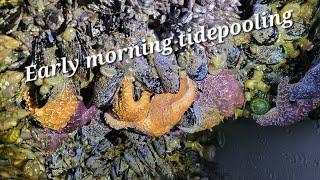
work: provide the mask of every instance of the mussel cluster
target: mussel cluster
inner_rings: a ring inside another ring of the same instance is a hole
[[[96,121],[91,121],[90,125],[82,127],[78,132],[69,135],[62,144],[49,158],[47,163],[47,170],[49,178],[76,179],[93,179],[98,177],[103,178],[120,179],[135,179],[139,178],[148,179],[171,179],[181,177],[186,173],[186,168],[190,172],[186,175],[190,178],[197,177],[201,177],[201,173],[200,165],[194,166],[200,162],[200,158],[196,149],[192,150],[187,144],[184,144],[181,138],[167,135],[160,138],[154,138],[140,135],[130,131],[115,132],[100,122]],[[211,150],[214,154],[216,150]]]
[[[289,75],[296,83],[312,65],[320,62],[316,61],[301,62],[304,57],[315,58],[306,55],[311,53],[319,55],[320,23],[319,0],[250,1],[250,7],[237,0],[103,0],[24,0],[1,0],[0,5],[0,179],[94,179],[98,178],[125,179],[139,178],[148,179],[170,179],[212,177],[214,173],[208,167],[215,168],[212,164],[218,142],[219,134],[214,127],[218,125],[224,120],[236,119],[240,117],[251,117],[265,123],[264,115],[285,96],[277,97],[277,85]],[[181,33],[191,30],[196,31],[203,27],[210,28],[250,19],[255,14],[263,12],[267,15],[280,14],[290,9],[294,10],[292,27],[286,29],[276,26],[228,37],[222,45],[208,42],[182,47],[172,44],[173,53],[169,55],[156,53],[130,59],[126,54],[122,61],[90,68],[86,65],[86,57],[147,42],[160,41],[171,36],[175,41]],[[79,67],[73,77],[67,77],[58,68],[58,73],[52,77],[40,78],[34,81],[26,82],[25,66],[36,65],[38,71],[41,67],[61,63],[62,56],[72,60],[79,60]],[[320,106],[318,99],[312,99],[313,103],[308,112]],[[319,77],[314,75],[319,68],[315,68],[311,73],[318,83]],[[308,81],[303,81],[299,86],[309,86]],[[193,138],[204,131],[203,138]],[[289,116],[290,120],[303,116]],[[292,73],[298,68],[302,73]],[[303,108],[303,112],[305,117],[307,111]]]

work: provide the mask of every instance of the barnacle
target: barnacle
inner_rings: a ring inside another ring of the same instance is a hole
[[[258,61],[262,63],[271,64],[279,64],[284,58],[285,57],[281,47],[275,45],[271,46],[262,46],[252,45],[251,48],[252,54],[254,54]]]
[[[73,93],[72,89],[70,85],[66,85],[66,86],[55,99],[49,100],[43,107],[39,108],[35,108],[31,105],[30,109],[32,110],[32,114],[37,121],[44,127],[49,128],[55,130],[57,130],[66,126],[71,117],[74,113],[75,112],[78,105],[78,102],[76,97]]]
[[[116,129],[126,128],[130,127],[135,128],[147,134],[154,136],[160,136],[164,134],[169,131],[175,125],[176,125],[183,115],[186,110],[190,107],[195,98],[195,94],[196,86],[194,82],[188,78],[185,78],[181,80],[180,88],[177,94],[165,93],[154,96],[151,100],[150,104],[149,113],[142,119],[138,121],[132,122],[119,121],[113,118],[110,114],[106,113],[105,118],[108,124],[112,127]],[[129,88],[128,91],[132,91]]]
[[[194,13],[192,20],[193,23],[199,25],[206,25],[210,27],[224,24],[228,22],[229,23],[233,21],[235,21],[239,18],[237,14],[238,10],[238,6],[242,4],[237,0],[218,1],[214,0],[205,0],[207,1],[203,1],[195,2],[193,5],[192,10]]]

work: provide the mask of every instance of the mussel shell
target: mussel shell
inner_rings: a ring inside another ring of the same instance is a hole
[[[162,86],[160,78],[153,75],[152,74],[152,69],[150,65],[148,64],[147,60],[143,57],[138,57],[134,59],[134,61],[135,77],[137,81],[141,82],[146,88],[152,92],[157,93],[161,93],[164,91]]]
[[[282,59],[283,61],[284,55],[283,50],[281,47],[275,46],[271,45],[273,46],[258,46],[256,55],[255,56],[256,60],[257,60],[262,63],[271,64],[278,64]]]
[[[192,59],[190,59],[186,69],[188,76],[192,79],[196,81],[200,81],[204,79],[208,73],[208,63],[207,59],[205,55],[205,50],[202,46],[198,45],[195,45],[194,51],[196,56],[196,58]]]
[[[287,40],[297,40],[306,35],[307,35],[308,31],[308,30],[310,27],[306,21],[301,19],[302,20],[294,20],[292,27],[291,27],[287,29],[286,30],[287,34],[286,34],[289,39]]]
[[[252,31],[252,35],[255,41],[258,45],[270,45],[274,44],[277,40],[279,36],[279,32],[277,28],[275,27],[269,27],[269,28],[258,30],[256,30]]]
[[[165,91],[167,92],[174,93],[178,92],[180,84],[179,76],[178,67],[175,55],[173,54],[168,55],[164,55],[161,53],[155,53],[154,64],[155,62],[155,67],[161,80],[162,85]]]
[[[5,18],[3,19],[5,20],[1,20],[0,25],[0,32],[5,33],[9,31],[13,28],[20,22],[21,18],[20,18],[22,14],[22,10],[19,8],[17,8],[15,12],[9,15]]]
[[[93,103],[98,107],[105,107],[111,104],[112,101],[115,94],[120,86],[123,76],[123,74],[119,73],[110,78],[102,76],[100,76],[95,84],[93,94]]]

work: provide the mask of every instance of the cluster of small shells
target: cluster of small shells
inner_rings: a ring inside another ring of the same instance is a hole
[[[175,160],[171,157],[176,156],[183,158],[183,155],[178,152],[182,145],[180,138],[166,135],[158,139],[139,135],[135,133],[123,131],[120,135],[126,138],[119,142],[106,137],[113,133],[110,128],[98,121],[91,121],[90,125],[82,127],[77,133],[70,135],[56,152],[51,155],[47,164],[47,171],[50,178],[73,179],[80,179],[84,178],[89,179],[93,179],[98,177],[103,178],[121,178],[130,179],[139,177],[144,179],[161,178],[167,178],[172,179],[178,171],[183,171],[184,167],[175,167]]]
[[[195,161],[189,160],[200,156],[187,157],[184,151],[190,144],[174,134],[192,133],[209,129],[221,123],[225,117],[236,117],[265,114],[268,110],[274,94],[270,94],[270,89],[276,86],[283,77],[283,69],[289,68],[287,62],[313,47],[308,38],[309,30],[315,20],[315,13],[319,4],[317,0],[298,1],[264,2],[255,3],[251,8],[254,13],[260,13],[264,11],[268,14],[281,13],[289,9],[295,9],[294,26],[288,29],[277,27],[269,28],[228,38],[224,44],[218,45],[206,42],[183,48],[173,45],[174,52],[167,56],[157,53],[131,59],[125,56],[123,61],[94,68],[86,68],[85,59],[88,55],[102,53],[141,43],[144,38],[148,41],[161,40],[170,36],[177,38],[180,33],[190,28],[195,31],[201,26],[208,28],[240,21],[238,6],[242,5],[236,0],[194,0],[184,1],[152,0],[76,1],[44,0],[8,1],[0,1],[0,178],[14,178],[41,179],[49,178],[88,179],[101,177],[122,178],[173,178],[186,173],[194,173],[198,171],[197,167],[191,165]],[[70,60],[79,59],[80,65],[75,75],[71,78],[65,77],[62,73],[50,78],[39,79],[33,82],[25,83],[24,67],[33,64],[38,66],[51,65],[61,61],[60,57],[66,57]],[[56,133],[66,135],[52,153],[46,151],[50,136]],[[81,127],[70,121],[74,116],[84,124],[92,117],[88,124]],[[209,148],[205,152],[197,151],[201,157],[206,156],[216,148]],[[78,114],[79,108],[86,110],[85,115]],[[68,131],[57,131],[64,128]],[[91,116],[94,112],[99,115]],[[217,86],[213,83],[222,83]]]

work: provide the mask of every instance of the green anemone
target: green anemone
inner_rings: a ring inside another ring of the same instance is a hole
[[[253,101],[252,100],[250,105],[252,112],[258,115],[262,115],[266,113],[267,113],[270,108],[269,103],[265,100],[260,98],[256,98]]]

